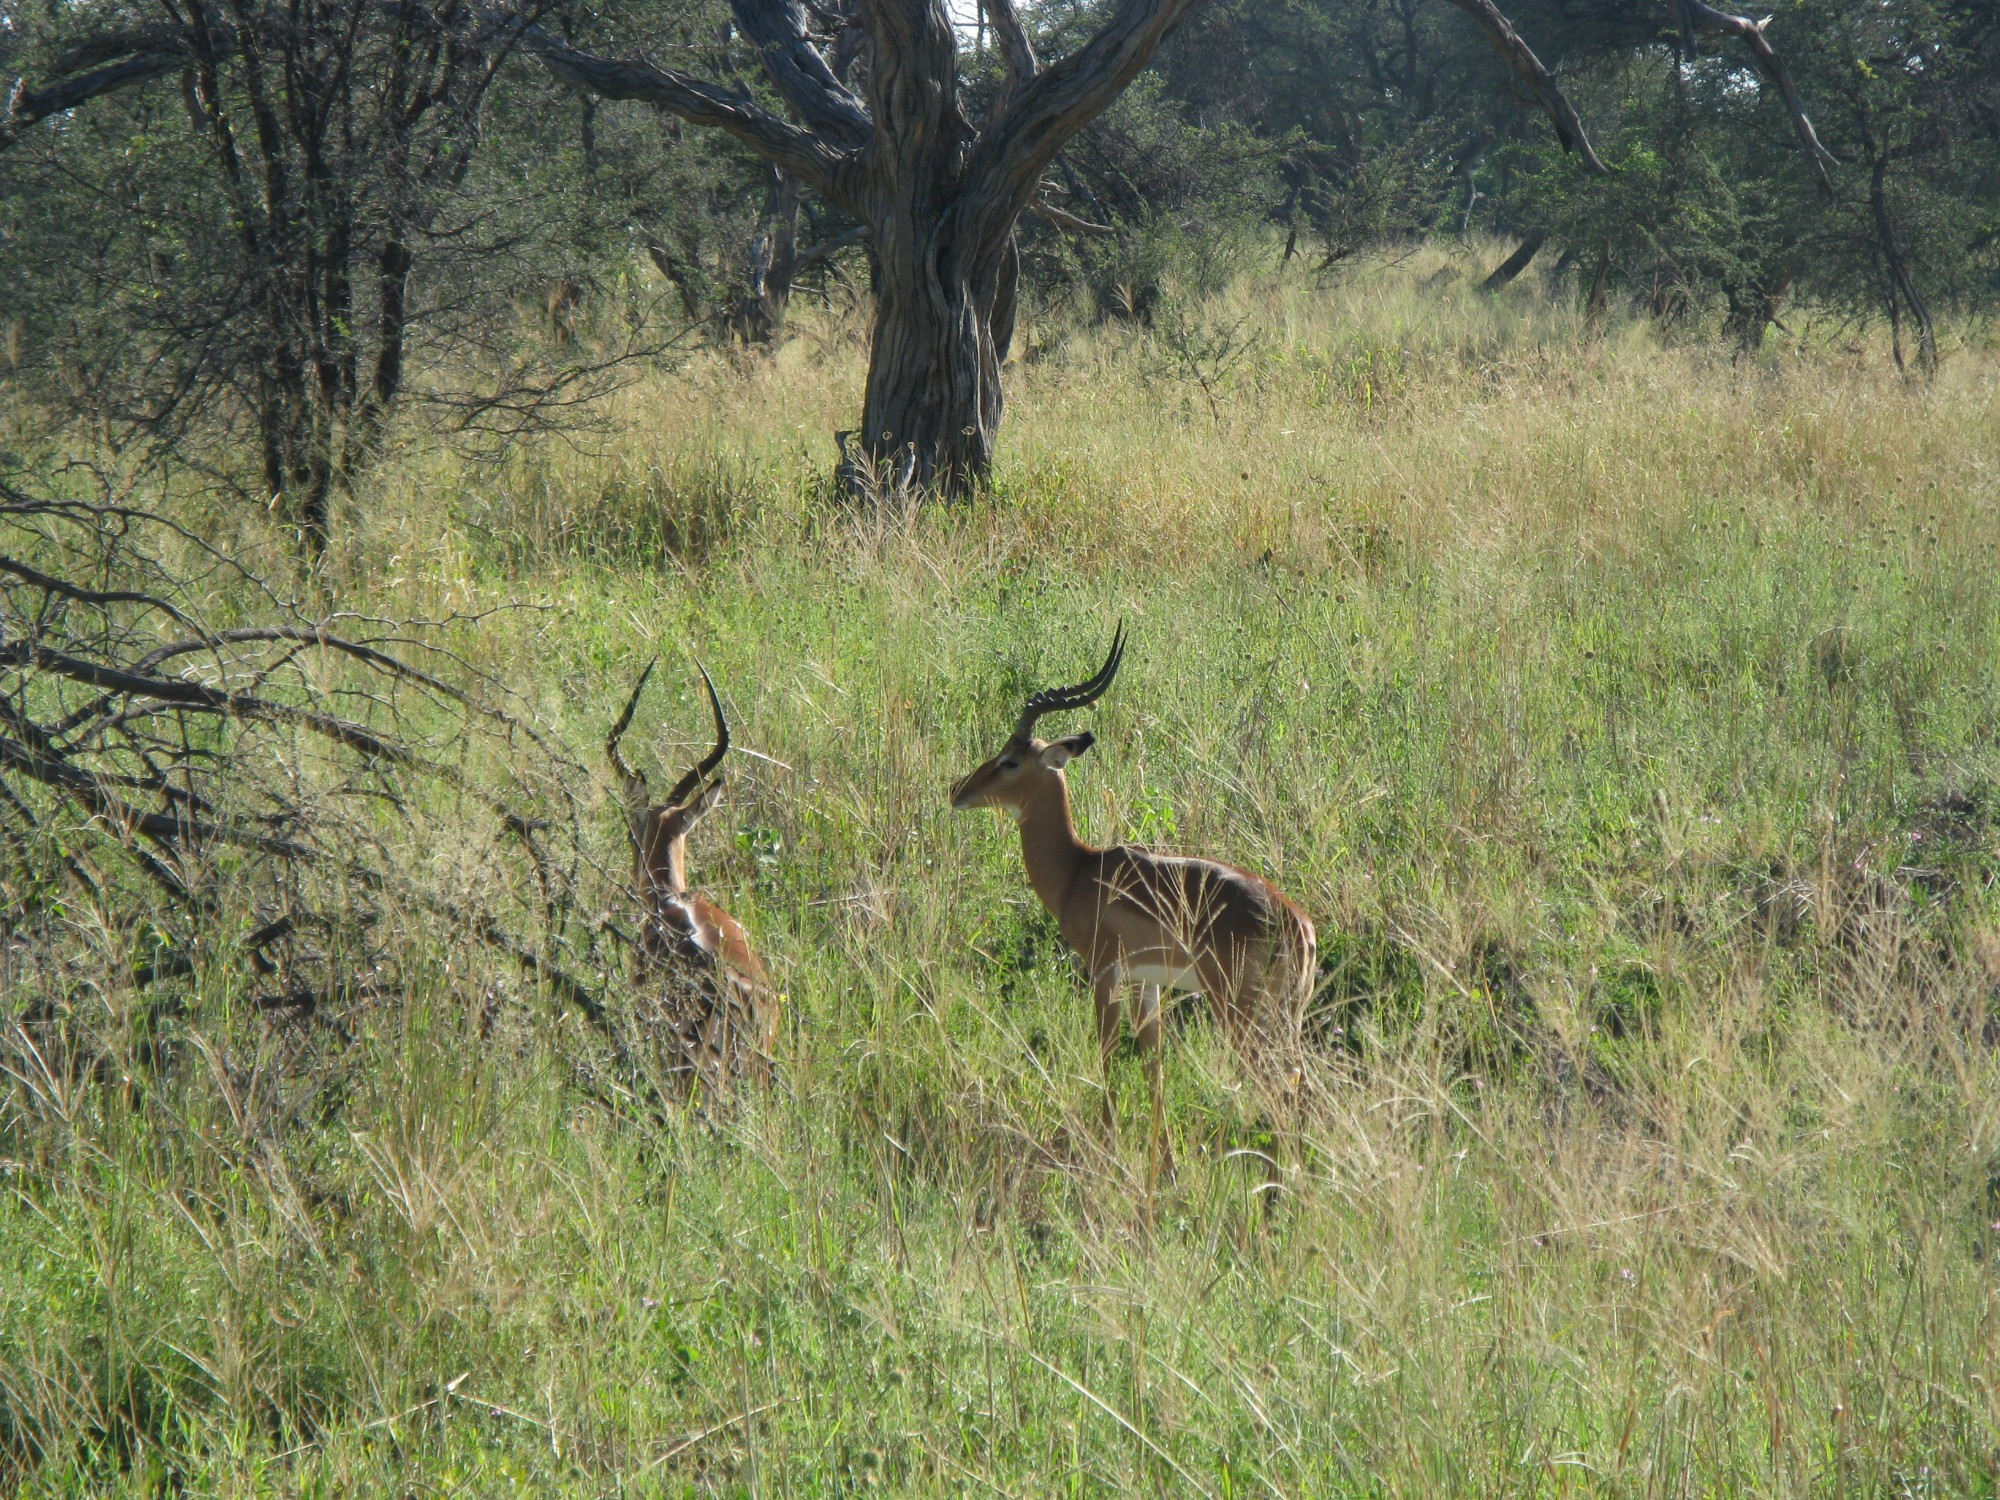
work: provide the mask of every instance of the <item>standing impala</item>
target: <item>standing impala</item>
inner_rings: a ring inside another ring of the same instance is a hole
[[[1103,667],[1087,682],[1032,694],[1001,752],[955,784],[951,801],[955,808],[997,807],[1012,815],[1020,827],[1024,863],[1030,884],[1092,976],[1102,1065],[1106,1068],[1105,1117],[1112,1122],[1107,1065],[1118,1035],[1120,991],[1137,984],[1132,1017],[1137,1040],[1148,1061],[1155,1139],[1164,1145],[1160,988],[1204,992],[1225,1035],[1254,1075],[1281,1095],[1294,1093],[1302,1070],[1301,1024],[1315,974],[1316,940],[1313,926],[1297,905],[1259,876],[1213,860],[1166,855],[1127,845],[1097,848],[1081,840],[1073,828],[1063,767],[1095,742],[1088,731],[1045,742],[1033,733],[1043,715],[1089,706],[1109,688],[1121,664],[1125,636],[1121,625]]]
[[[689,832],[721,799],[722,778],[710,779],[730,747],[729,729],[712,681],[699,665],[715,721],[716,741],[709,753],[680,779],[662,803],[651,803],[646,777],[627,763],[618,748],[655,664],[647,665],[607,740],[607,755],[621,782],[623,804],[634,855],[634,883],[642,905],[641,978],[661,986],[673,1086],[684,1097],[698,1086],[711,1097],[719,1097],[730,1081],[745,1075],[768,1084],[781,1007],[743,928],[713,901],[687,890],[686,849]]]

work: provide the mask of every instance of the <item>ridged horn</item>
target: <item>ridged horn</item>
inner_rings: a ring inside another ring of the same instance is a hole
[[[658,661],[656,657],[642,671],[623,710],[611,729],[606,742],[606,752],[615,772],[627,782],[635,780],[643,785],[646,777],[626,762],[620,750],[621,737],[629,727],[644,689]]]
[[[707,755],[683,776],[666,798],[666,806],[678,805],[689,795],[720,765],[730,746],[729,728],[716,690],[705,668],[697,661],[696,665],[706,688],[716,729],[716,742]]]
[[[1037,721],[1048,713],[1085,707],[1096,701],[1111,685],[1119,670],[1126,641],[1124,622],[1120,620],[1106,659],[1095,675],[1083,682],[1067,686],[1039,691],[1030,696],[1014,731],[1016,737],[1025,740],[1031,738]]]

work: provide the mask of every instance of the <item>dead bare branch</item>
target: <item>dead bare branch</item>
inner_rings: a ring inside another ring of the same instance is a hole
[[[1031,211],[1056,228],[1074,233],[1097,237],[1116,237],[1118,230],[1113,226],[1099,224],[1079,217],[1046,202],[1038,201],[1031,205]]]
[[[1700,0],[1676,0],[1685,32],[1732,36],[1746,44],[1764,73],[1778,89],[1798,137],[1813,162],[1823,188],[1831,190],[1830,170],[1839,160],[1821,143],[1787,70],[1764,34],[1773,17],[1753,22],[1747,17],[1723,12]]]
[[[1609,175],[1609,170],[1592,148],[1579,116],[1554,79],[1509,20],[1491,0],[1452,0],[1453,4],[1476,20],[1499,56],[1532,95],[1551,120],[1563,149],[1580,154],[1590,170],[1599,175]]]
[[[42,929],[58,951],[73,930],[72,905],[87,902],[97,931],[143,936],[148,955],[128,969],[132,985],[162,987],[233,950],[279,999],[265,1011],[287,1023],[347,1027],[336,1000],[378,1004],[391,993],[405,913],[517,969],[619,1050],[603,990],[610,968],[596,922],[584,915],[620,877],[598,864],[583,831],[583,768],[495,682],[469,669],[442,631],[470,625],[305,617],[236,567],[232,597],[267,600],[278,620],[211,630],[185,577],[207,578],[224,560],[173,523],[108,491],[92,496],[0,478],[0,924],[18,938]],[[438,867],[451,832],[458,875]],[[482,813],[468,824],[458,811],[468,799]]]

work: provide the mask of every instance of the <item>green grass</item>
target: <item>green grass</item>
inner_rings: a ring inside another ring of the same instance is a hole
[[[858,518],[826,500],[829,442],[860,386],[854,326],[811,324],[772,361],[717,360],[627,392],[600,447],[537,444],[479,471],[413,451],[368,496],[327,585],[344,606],[428,615],[524,600],[453,637],[588,757],[651,652],[667,658],[634,740],[676,773],[705,728],[689,653],[714,672],[740,733],[730,799],[695,841],[695,872],[755,933],[788,1000],[781,1087],[720,1130],[609,1117],[569,1084],[574,1027],[515,983],[496,1031],[487,969],[413,922],[405,1001],[367,1013],[338,1109],[280,1135],[243,1129],[256,1089],[283,1087],[282,1045],[242,1019],[232,970],[202,974],[176,1066],[18,1078],[0,1121],[0,1471],[27,1493],[425,1494],[1993,1494],[2000,1471],[2000,1078],[1992,1029],[2000,1017],[2000,351],[1968,345],[1925,387],[1829,345],[1738,363],[1635,325],[1594,333],[1528,288],[1497,300],[1429,280],[1437,255],[1327,289],[1263,283],[1175,315],[1250,346],[1203,389],[1164,336],[1029,328],[992,498],[911,519]],[[1206,851],[1268,872],[1315,917],[1324,969],[1306,1139],[1278,1210],[1263,1212],[1238,1079],[1197,1005],[1169,1035],[1176,1181],[1148,1184],[1138,1059],[1118,1060],[1119,1146],[1102,1143],[1087,990],[1023,881],[1010,827],[945,807],[947,782],[992,751],[1028,689],[1087,672],[1121,616],[1135,643],[1070,781],[1086,833]],[[111,1033],[137,1001],[109,982],[78,997]],[[621,838],[608,795],[595,825],[607,859]]]

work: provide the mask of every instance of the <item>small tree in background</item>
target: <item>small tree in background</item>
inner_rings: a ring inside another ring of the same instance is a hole
[[[605,361],[573,350],[552,361],[518,337],[521,308],[549,296],[566,220],[547,213],[557,197],[491,155],[484,118],[513,45],[460,0],[437,7],[376,3],[299,6],[244,0],[226,12],[129,12],[126,27],[73,42],[57,33],[44,39],[59,84],[43,96],[16,88],[0,216],[0,315],[11,328],[17,366],[44,377],[45,400],[94,414],[110,440],[162,465],[204,468],[232,484],[246,481],[232,461],[244,436],[257,456],[256,482],[314,554],[329,541],[333,499],[380,447],[390,415],[410,396],[413,354],[427,355],[422,395],[455,428],[515,430],[568,399]],[[22,122],[34,111],[59,114],[53,127],[31,134]],[[93,92],[120,94],[91,110],[73,109]],[[179,87],[128,91],[125,86],[156,78]],[[463,371],[477,371],[477,390],[452,384]]]

